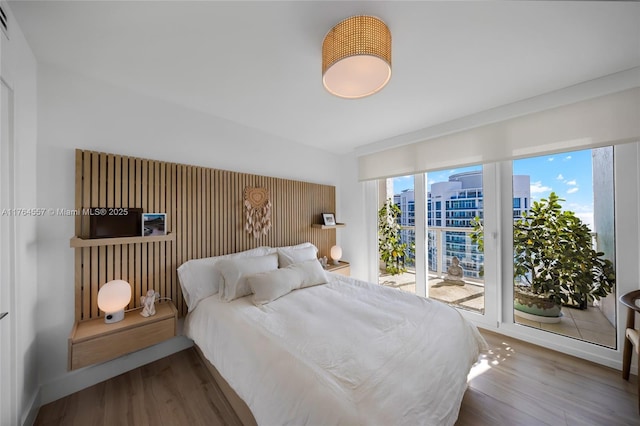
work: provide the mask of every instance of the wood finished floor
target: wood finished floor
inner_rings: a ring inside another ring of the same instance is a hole
[[[619,371],[493,333],[482,331],[492,350],[482,363],[491,367],[472,379],[463,399],[457,426],[568,425],[593,425],[602,426],[625,425],[640,425],[637,405],[636,376],[629,382],[623,381]],[[239,425],[239,421],[231,411],[221,392],[193,349],[189,349],[139,368],[43,406],[38,415],[35,425],[152,425],[208,425]]]

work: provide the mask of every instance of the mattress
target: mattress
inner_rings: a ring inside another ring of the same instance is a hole
[[[476,328],[456,310],[442,303],[393,289],[331,273],[329,283],[294,291],[266,305],[256,307],[249,296],[225,303],[216,295],[204,299],[186,318],[185,331],[251,410],[259,425],[452,425],[456,420],[466,385],[467,374],[486,344]]]

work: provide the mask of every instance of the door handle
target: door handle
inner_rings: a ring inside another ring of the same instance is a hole
[[[4,318],[7,314],[8,316],[8,312],[3,312],[1,313],[0,314],[0,320]]]

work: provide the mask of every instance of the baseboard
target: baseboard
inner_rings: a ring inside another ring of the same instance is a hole
[[[23,426],[32,426],[36,419],[40,406],[40,387],[38,387],[37,391],[34,393],[22,414],[22,420],[20,424]]]
[[[179,336],[145,349],[123,356],[111,361],[69,372],[61,377],[41,385],[40,390],[38,409],[41,406],[126,372],[193,346],[193,341],[183,336]]]

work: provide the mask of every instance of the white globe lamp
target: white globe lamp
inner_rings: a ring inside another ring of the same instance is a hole
[[[333,260],[333,265],[338,265],[339,261],[342,256],[342,250],[340,246],[336,245],[330,248],[330,255]]]
[[[99,309],[105,313],[105,323],[113,323],[118,322],[124,319],[124,309],[129,303],[131,299],[131,287],[128,282],[121,280],[112,280],[103,285],[98,292],[97,302]]]

